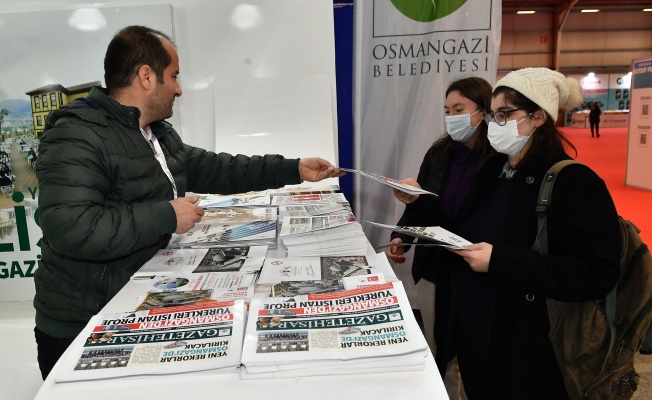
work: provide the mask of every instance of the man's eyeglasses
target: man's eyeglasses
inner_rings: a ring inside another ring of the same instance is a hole
[[[489,112],[484,114],[484,119],[488,126],[492,119],[500,126],[504,126],[507,122],[507,118],[510,113],[521,110],[523,110],[526,108],[516,108],[512,109],[494,112]]]

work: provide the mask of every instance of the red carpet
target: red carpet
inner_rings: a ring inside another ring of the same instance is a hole
[[[573,128],[561,128],[562,132],[570,139],[578,150],[577,160],[591,167],[606,183],[614,200],[618,211],[621,216],[634,222],[641,231],[641,235],[645,243],[652,246],[652,214],[649,209],[652,204],[652,191],[646,191],[625,186],[625,177],[628,128],[600,128],[601,138],[592,138],[589,129]]]

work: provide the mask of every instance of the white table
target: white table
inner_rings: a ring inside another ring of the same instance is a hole
[[[61,363],[57,364],[38,392],[34,400],[86,400],[90,398],[94,400],[113,400],[146,399],[169,400],[208,398],[223,398],[241,400],[277,399],[288,400],[322,399],[326,400],[355,398],[359,400],[399,399],[422,400],[438,400],[449,399],[432,355],[428,353],[425,369],[421,371],[384,373],[281,379],[240,380],[238,374],[218,374],[196,373],[64,383],[55,383],[53,379]],[[151,286],[151,282],[142,280],[131,280],[107,306],[103,309],[102,313],[122,312],[135,309],[140,302],[139,296],[143,296]],[[268,252],[268,256],[278,256],[282,248]]]

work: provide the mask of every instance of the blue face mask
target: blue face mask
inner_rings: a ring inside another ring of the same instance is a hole
[[[463,143],[468,142],[475,132],[476,129],[482,121],[477,125],[475,127],[471,125],[471,116],[476,114],[482,110],[478,110],[472,114],[465,114],[450,116],[445,116],[445,120],[447,131],[453,140]]]

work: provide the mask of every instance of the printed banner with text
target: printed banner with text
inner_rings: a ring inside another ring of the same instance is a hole
[[[450,83],[459,78],[475,76],[485,78],[491,85],[495,82],[500,43],[502,6],[499,0],[372,0],[355,3],[356,42],[355,91],[355,169],[401,179],[409,177],[416,178],[420,165],[427,150],[445,131],[444,114],[445,90]],[[356,176],[354,213],[361,220],[368,220],[395,224],[404,210],[401,202],[395,201],[391,188]],[[372,245],[387,242],[388,233],[366,224],[365,230]]]

